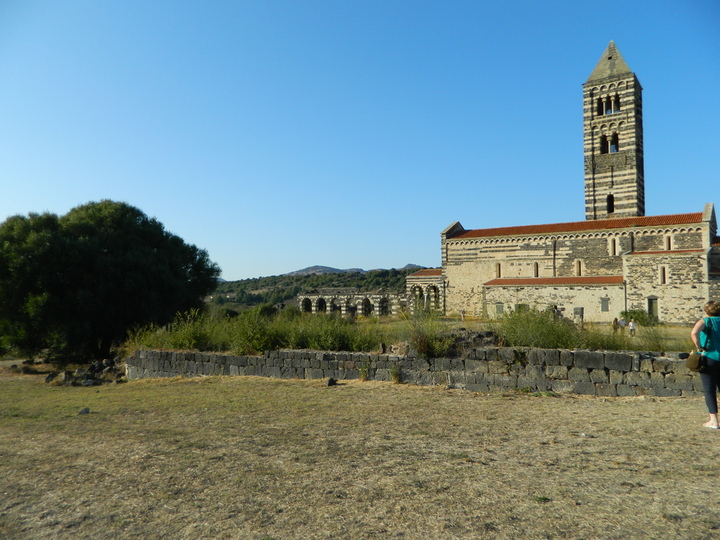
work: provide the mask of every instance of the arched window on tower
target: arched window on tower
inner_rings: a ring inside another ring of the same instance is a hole
[[[603,154],[607,154],[608,152],[608,140],[606,135],[601,135],[600,138],[600,153]]]
[[[501,278],[502,276],[501,269],[501,265],[500,263],[496,263],[496,278]]]
[[[612,114],[613,112],[612,102],[612,98],[608,95],[605,99],[605,114]]]
[[[617,153],[619,150],[619,138],[617,133],[613,133],[610,141],[610,145],[609,152],[612,153]]]
[[[578,260],[577,260],[575,264],[576,268],[575,267],[577,277],[581,277],[582,275],[582,261]]]
[[[533,268],[534,276],[535,278],[539,277],[539,265],[536,261]]]
[[[616,112],[620,112],[620,97],[617,93],[614,97],[613,102],[613,112],[618,113]]]
[[[610,193],[607,197],[607,213],[610,214],[614,213],[614,195]]]

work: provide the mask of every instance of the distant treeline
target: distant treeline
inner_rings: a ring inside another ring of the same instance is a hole
[[[385,291],[393,293],[402,293],[405,289],[405,277],[419,270],[419,267],[406,269],[374,270],[363,273],[359,272],[350,272],[304,275],[285,275],[257,278],[219,283],[210,301],[212,304],[243,308],[264,304],[276,305],[290,302],[299,294],[323,288],[356,288],[361,291]]]

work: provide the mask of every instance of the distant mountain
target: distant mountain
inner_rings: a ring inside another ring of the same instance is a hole
[[[301,276],[317,274],[317,275],[343,273],[351,273],[355,272],[360,273],[365,273],[365,270],[357,268],[349,269],[340,269],[324,266],[317,265],[284,274],[284,276]]]
[[[361,268],[339,269],[325,266],[317,265],[284,274],[284,276],[303,276],[316,274],[317,275],[329,274],[352,273],[359,273],[364,274],[369,272]],[[412,264],[408,264],[398,270],[408,270],[425,268],[418,265]],[[381,269],[374,269],[371,271],[379,270],[383,270]]]

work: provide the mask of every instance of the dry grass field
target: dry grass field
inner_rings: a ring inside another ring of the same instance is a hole
[[[701,398],[603,398],[517,394],[485,395],[441,388],[354,381],[327,388],[323,381],[279,380],[245,377],[154,380],[91,388],[47,386],[39,375],[19,375],[0,369],[0,539],[231,538],[253,539],[322,538],[497,538],[501,539],[720,538],[720,432],[701,427],[706,418]],[[77,414],[87,406],[91,414]]]

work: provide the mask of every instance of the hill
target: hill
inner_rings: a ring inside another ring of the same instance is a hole
[[[401,269],[379,269],[366,271],[361,269],[341,270],[323,266],[315,266],[282,275],[241,280],[220,282],[209,300],[211,304],[219,305],[234,309],[243,309],[263,304],[281,304],[291,302],[298,294],[321,288],[340,287],[356,288],[361,291],[373,291],[382,290],[395,293],[402,293],[405,289],[405,276],[425,267],[409,264]]]

